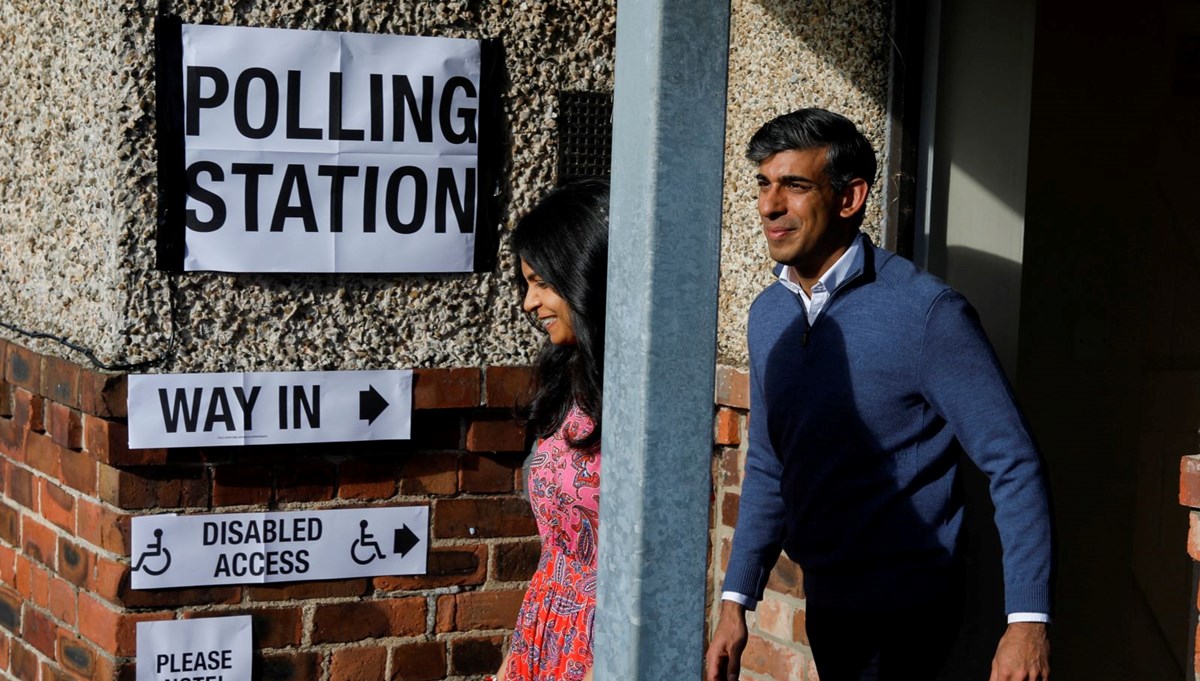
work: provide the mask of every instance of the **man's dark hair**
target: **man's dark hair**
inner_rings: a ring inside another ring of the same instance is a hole
[[[877,166],[875,153],[869,142],[851,121],[842,115],[817,108],[804,108],[777,117],[763,125],[752,137],[747,146],[746,157],[756,164],[781,151],[800,151],[824,147],[828,147],[825,171],[834,191],[839,193],[855,178],[862,178],[869,187],[873,184]]]

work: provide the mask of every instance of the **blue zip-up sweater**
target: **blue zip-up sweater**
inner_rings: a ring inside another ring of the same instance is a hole
[[[749,444],[738,518],[724,589],[760,598],[781,548],[803,568],[808,601],[828,607],[912,608],[942,594],[959,574],[963,508],[958,479],[958,454],[963,449],[988,476],[1003,552],[1006,612],[1049,612],[1053,548],[1046,479],[1040,457],[999,363],[971,307],[962,296],[934,277],[865,239],[850,272],[810,327],[801,301],[781,283],[772,284],[755,300],[749,315],[750,386]]]

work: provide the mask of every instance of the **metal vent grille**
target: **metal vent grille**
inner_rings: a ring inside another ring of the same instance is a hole
[[[557,184],[561,185],[572,180],[586,178],[606,178],[610,176],[611,160],[612,117],[613,96],[610,92],[559,91]]]

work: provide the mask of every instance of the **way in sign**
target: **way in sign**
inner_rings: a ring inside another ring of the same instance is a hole
[[[405,370],[368,371],[159,374],[129,376],[129,402],[130,448],[354,441],[409,438],[411,415],[412,372]]]
[[[262,386],[253,386],[248,392],[241,386],[231,387],[235,400],[231,403],[225,387],[216,386],[206,391],[203,387],[192,388],[190,397],[187,388],[175,388],[172,396],[165,387],[157,390],[165,427],[168,433],[177,433],[181,422],[186,432],[196,432],[199,427],[204,432],[211,432],[220,424],[228,433],[240,430],[253,431],[253,416]],[[277,412],[279,429],[298,428],[320,428],[321,412],[320,385],[278,386]],[[234,405],[236,403],[239,419],[235,420]],[[201,424],[200,416],[204,402],[204,418]]]

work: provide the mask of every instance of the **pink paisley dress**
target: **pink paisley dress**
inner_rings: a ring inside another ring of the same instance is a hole
[[[598,445],[582,450],[571,446],[567,440],[581,438],[592,431],[593,421],[575,406],[556,433],[539,444],[530,467],[529,496],[542,540],[542,550],[538,568],[532,578],[517,619],[505,675],[506,681],[580,681],[591,666],[596,587],[600,453]]]

